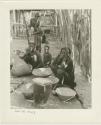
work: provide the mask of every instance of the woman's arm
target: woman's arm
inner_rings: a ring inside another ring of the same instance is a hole
[[[74,67],[73,69],[73,61],[71,59],[69,63],[68,64],[68,65],[65,70],[66,72],[70,72],[73,71]]]
[[[58,63],[58,61],[59,55],[54,59],[53,64],[53,65],[57,65]]]

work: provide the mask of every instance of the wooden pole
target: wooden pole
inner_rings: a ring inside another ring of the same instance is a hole
[[[28,46],[30,42],[29,37],[29,33],[27,25],[24,14],[24,10],[23,13],[23,18],[26,29],[26,33],[28,42]]]

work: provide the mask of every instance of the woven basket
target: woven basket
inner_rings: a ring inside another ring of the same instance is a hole
[[[62,101],[67,101],[75,97],[76,93],[75,91],[67,87],[60,87],[56,89],[56,92],[59,97]]]
[[[34,69],[32,72],[33,75],[39,77],[47,77],[51,75],[52,73],[51,69],[49,68],[37,68],[39,69]]]

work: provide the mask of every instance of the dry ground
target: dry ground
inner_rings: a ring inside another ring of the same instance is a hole
[[[14,91],[11,95],[11,103],[12,107],[17,108],[17,107],[22,108],[44,108],[51,109],[49,108],[54,109],[58,108],[61,109],[81,109],[82,107],[80,103],[77,99],[74,99],[70,101],[67,103],[62,102],[57,98],[59,97],[56,97],[51,94],[48,100],[47,104],[46,104],[43,106],[36,106],[38,107],[33,106],[33,101],[29,101],[24,98],[20,93],[16,93]],[[77,82],[77,86],[76,89],[78,93],[80,96],[80,98],[83,102],[83,106],[86,108],[91,108],[91,83],[89,83],[83,75],[81,71],[79,66],[77,64],[75,67],[75,81]],[[10,48],[11,54],[11,59],[13,55],[13,50],[14,50],[18,49],[23,50],[27,47],[27,40],[19,40],[15,39],[17,40],[12,40],[11,43],[11,50]],[[49,41],[50,49],[51,53],[53,57],[56,57],[60,50],[62,46],[65,46],[62,44],[57,40],[50,39]],[[19,81],[24,80],[29,82],[34,77],[32,76],[29,76],[25,77],[15,78],[11,77],[11,80],[15,81]],[[11,87],[15,87],[16,86],[15,84],[11,84]],[[43,52],[43,46],[45,45],[42,45],[42,54]]]

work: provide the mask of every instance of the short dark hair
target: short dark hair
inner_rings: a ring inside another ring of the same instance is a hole
[[[51,48],[47,45],[45,45],[44,48],[49,48],[47,49]]]
[[[61,48],[61,52],[63,50],[66,50],[65,46],[64,48]]]
[[[61,48],[60,53],[64,50],[66,51],[66,50],[65,46],[64,48]]]
[[[35,15],[35,17],[40,17],[39,13],[37,12]]]

